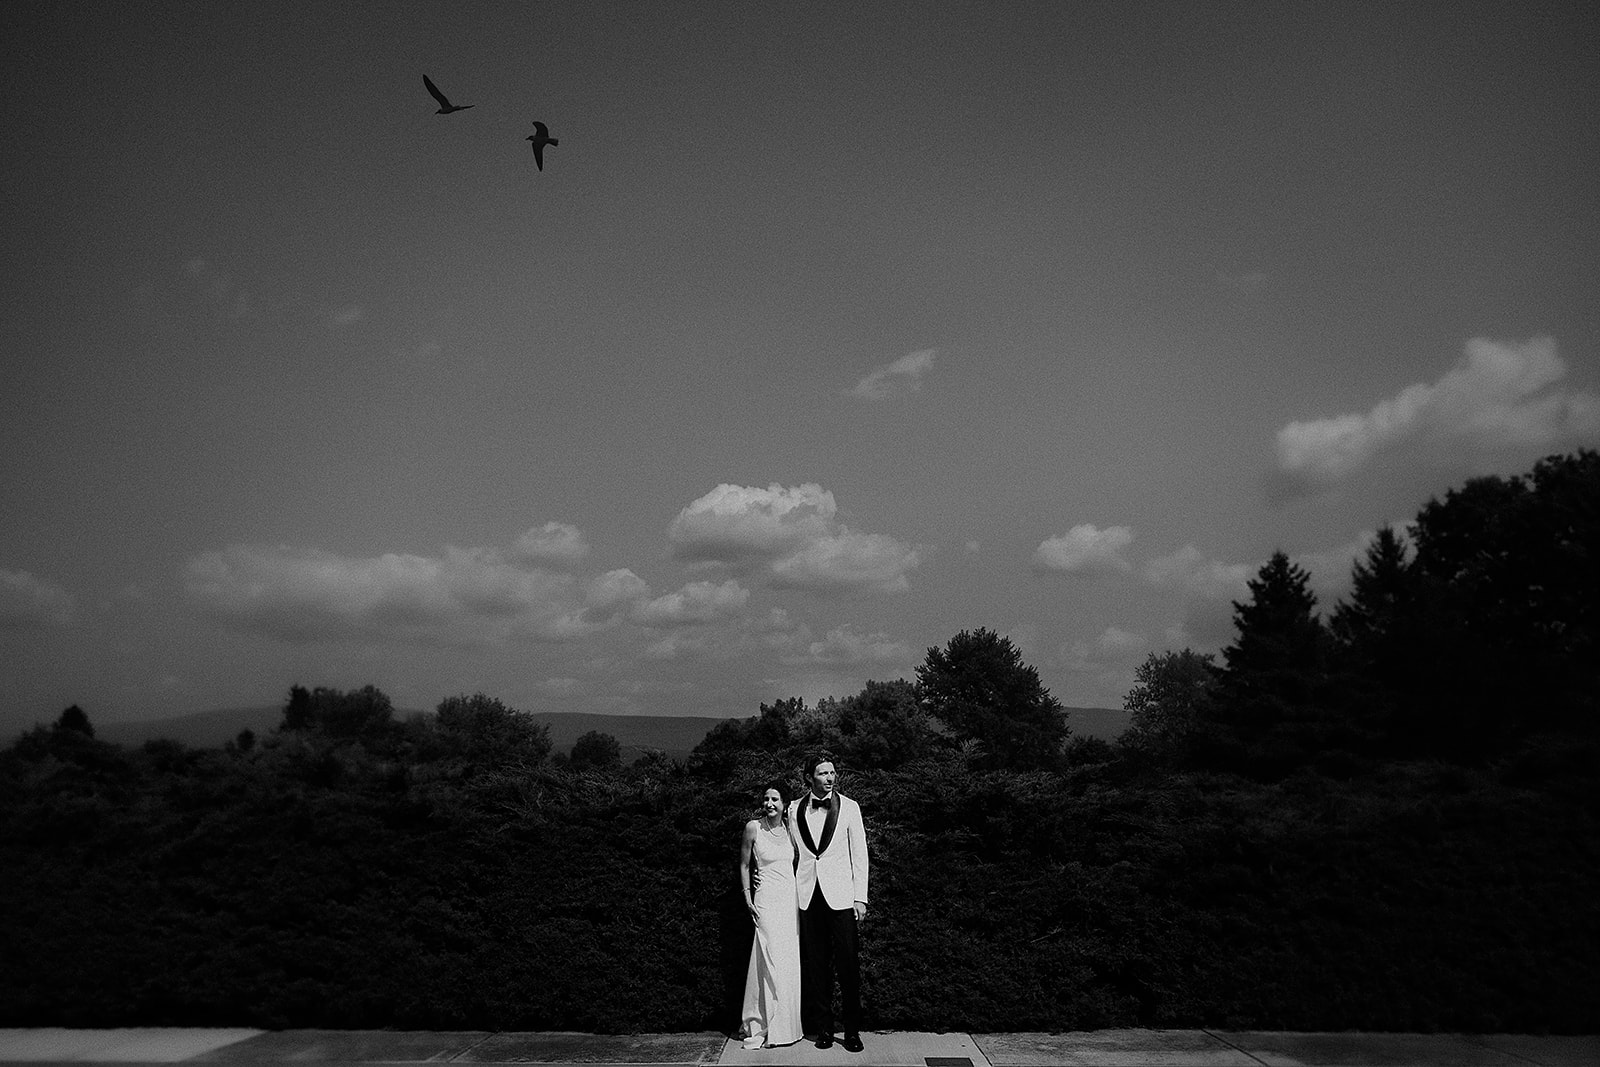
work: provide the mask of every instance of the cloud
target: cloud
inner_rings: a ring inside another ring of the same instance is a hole
[[[845,392],[846,396],[865,401],[879,401],[914,392],[920,389],[922,379],[932,368],[937,353],[930,349],[914,352],[870,373]]]
[[[329,317],[330,324],[336,327],[345,327],[357,324],[365,318],[365,310],[361,305],[349,304],[334,310]]]
[[[919,565],[920,557],[916,550],[885,535],[853,533],[842,529],[838,534],[811,542],[795,553],[772,562],[770,569],[772,584],[779,587],[824,591],[873,590],[898,593],[908,587],[907,572]]]
[[[1427,447],[1483,449],[1517,446],[1549,447],[1557,442],[1600,435],[1600,395],[1552,387],[1568,373],[1550,337],[1537,337],[1519,346],[1478,337],[1467,342],[1463,358],[1434,384],[1413,384],[1376,404],[1369,412],[1292,422],[1276,435],[1277,492],[1285,496],[1302,495],[1333,487],[1369,468],[1379,456]]]
[[[1099,672],[1126,665],[1129,661],[1139,658],[1148,648],[1149,642],[1145,636],[1109,625],[1091,642],[1075,642],[1063,649],[1063,659],[1068,669],[1077,672]]]
[[[1143,569],[1147,580],[1158,587],[1178,590],[1188,595],[1208,599],[1227,599],[1242,598],[1248,594],[1247,582],[1260,569],[1260,564],[1227,564],[1206,558],[1196,546],[1188,544],[1171,554],[1149,560]]]
[[[751,652],[777,653],[786,656],[797,654],[811,639],[811,630],[806,624],[793,618],[784,608],[772,608],[766,614],[752,617],[723,618],[709,623],[690,623],[674,628],[651,643],[645,650],[645,657],[652,659],[674,659],[692,656],[716,659],[729,659]]]
[[[388,639],[441,644],[497,644],[517,636],[554,640],[580,638],[615,625],[630,605],[648,595],[648,586],[629,570],[614,570],[587,581],[512,561],[494,549],[448,547],[440,557],[392,553],[371,557],[349,557],[310,548],[239,545],[200,554],[189,561],[184,572],[185,593],[197,607],[239,628],[292,641]]]
[[[1090,524],[1080,524],[1070,529],[1067,533],[1046,539],[1037,547],[1032,561],[1037,568],[1057,570],[1079,577],[1094,578],[1130,572],[1132,565],[1120,553],[1135,539],[1131,527],[1114,526],[1101,530]]]
[[[820,641],[812,641],[800,651],[783,656],[783,662],[790,665],[815,664],[835,666],[877,664],[909,665],[915,658],[915,652],[907,643],[893,639],[882,633],[862,634],[846,624],[832,629]]]
[[[40,626],[64,626],[71,622],[75,612],[75,600],[65,589],[48,580],[37,577],[30,572],[0,569],[0,629],[22,629]]]
[[[679,590],[647,602],[636,604],[631,614],[632,621],[648,626],[665,627],[720,621],[741,611],[749,599],[749,591],[730,579],[719,584],[708,581],[697,581],[689,583]]]
[[[514,543],[510,552],[519,559],[546,561],[565,564],[575,563],[585,558],[590,550],[581,531],[568,523],[548,522],[542,527],[525,531]]]
[[[853,532],[837,520],[834,494],[811,482],[790,489],[774,484],[765,489],[722,484],[681,510],[667,531],[675,556],[686,561],[734,567],[765,578],[774,586],[826,591],[872,590],[894,592],[907,588],[909,572],[921,562],[917,549],[885,535]]]

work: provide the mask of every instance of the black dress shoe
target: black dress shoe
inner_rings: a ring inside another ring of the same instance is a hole
[[[831,1048],[834,1044],[834,1036],[830,1033],[825,1033],[818,1037],[815,1043],[815,1047],[819,1049],[824,1049]]]
[[[849,1052],[854,1053],[858,1053],[863,1051],[864,1047],[862,1040],[859,1034],[854,1032],[847,1032],[842,1043],[843,1047]]]

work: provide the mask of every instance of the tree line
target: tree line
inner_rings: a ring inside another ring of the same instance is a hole
[[[867,816],[875,902],[863,939],[864,1000],[872,1028],[992,1031],[1147,1026],[1322,1029],[1585,1031],[1600,973],[1600,923],[1589,901],[1600,872],[1600,788],[1593,655],[1600,459],[1584,452],[1546,459],[1523,477],[1474,480],[1424,507],[1408,531],[1381,531],[1353,573],[1352,592],[1322,617],[1304,571],[1275,553],[1235,607],[1235,638],[1218,659],[1186,649],[1150,655],[1127,699],[1133,725],[1116,743],[1072,736],[1066,713],[1009,639],[979,626],[928,649],[913,678],[875,681],[845,698],[779,700],[714,728],[683,764],[654,753],[623,767],[614,739],[597,732],[561,756],[532,717],[482,693],[447,698],[432,715],[399,718],[381,689],[290,688],[277,729],[204,750],[158,740],[130,750],[96,740],[88,714],[74,706],[0,753],[0,959],[0,1025],[226,1025],[631,1031],[734,1028],[751,929],[729,872],[739,830],[768,780],[795,782],[806,751],[831,753]]]

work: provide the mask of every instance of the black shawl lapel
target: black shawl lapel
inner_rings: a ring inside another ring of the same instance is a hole
[[[805,845],[815,856],[819,856],[830,844],[836,828],[841,807],[838,792],[831,793],[820,845],[813,840],[806,814],[810,810],[811,795],[809,791],[798,806],[797,817],[801,837]]]
[[[796,817],[801,837],[806,847],[816,856],[819,852],[812,837],[806,813],[809,809],[810,797],[809,792],[806,797],[797,804]]]
[[[825,824],[820,845],[816,851],[819,855],[828,848],[834,835],[838,820],[841,806],[839,795],[836,791],[830,795]]]

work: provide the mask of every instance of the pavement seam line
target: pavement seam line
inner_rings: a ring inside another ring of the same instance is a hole
[[[1543,1062],[1508,1049],[1498,1048],[1478,1040],[1479,1035],[1462,1033],[1460,1036],[1469,1044],[1484,1050],[1502,1054],[1532,1065],[1536,1067],[1544,1067]]]
[[[1212,1038],[1221,1042],[1239,1052],[1263,1067],[1268,1067],[1265,1061],[1243,1048],[1223,1037],[1219,1034],[1207,1029],[1202,1029],[1201,1032]]]
[[[478,1047],[500,1033],[501,1032],[491,1032],[479,1040],[451,1055],[448,1060],[443,1062],[456,1062],[460,1057],[465,1055]]]

